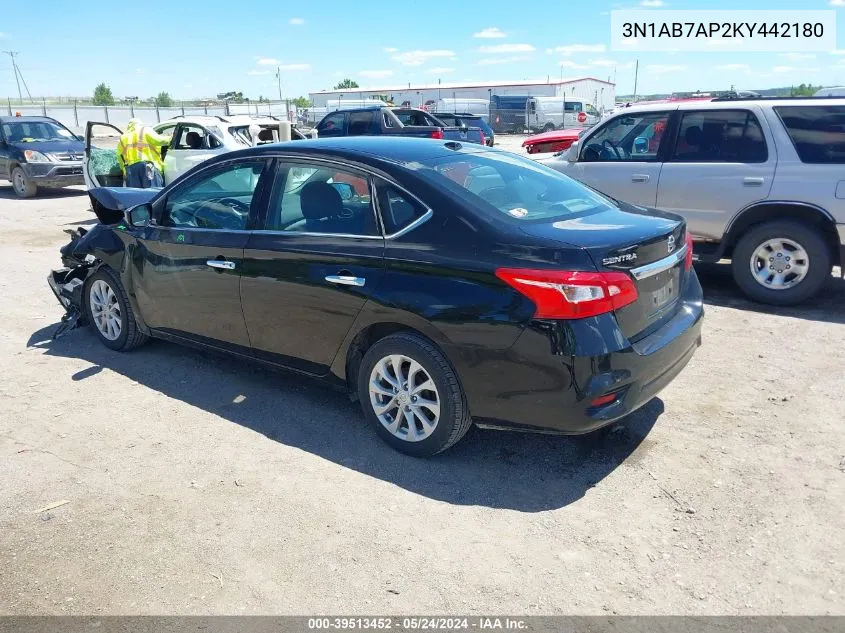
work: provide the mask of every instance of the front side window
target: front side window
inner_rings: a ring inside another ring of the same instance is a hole
[[[208,170],[174,192],[168,197],[162,222],[164,226],[179,228],[195,228],[225,230],[242,230],[246,228],[254,195],[265,164],[265,160],[250,160],[226,165]]]
[[[379,236],[379,231],[376,222],[370,191],[370,184],[367,177],[354,171],[330,166],[293,163],[281,163],[279,167],[279,173],[265,224],[266,230],[296,233],[315,233],[363,236]]]
[[[622,115],[613,119],[586,140],[579,160],[586,162],[640,161],[656,161],[659,148],[665,134],[669,117],[669,112],[651,112]]]
[[[845,106],[814,105],[812,106],[780,106],[774,108],[784,125],[802,162],[816,164],[845,164]]]
[[[422,163],[430,168],[418,171],[421,175],[428,178],[435,186],[463,199],[476,207],[493,214],[505,215],[522,221],[541,220],[612,209],[610,200],[558,172],[529,159],[508,153],[492,153],[461,154],[433,159]]]
[[[750,163],[766,162],[768,155],[765,139],[759,123],[755,115],[749,111],[741,110],[683,112],[677,141],[671,160],[675,162],[717,162]]]

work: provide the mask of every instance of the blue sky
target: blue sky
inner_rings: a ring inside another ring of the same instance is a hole
[[[635,60],[640,62],[639,92],[676,91],[771,87],[809,82],[826,85],[845,84],[845,51],[818,53],[634,53],[609,50],[610,9],[654,7],[677,9],[836,9],[839,15],[845,14],[845,0],[748,0],[631,0],[624,3],[600,0],[515,2],[509,1],[410,3],[369,0],[323,0],[312,2],[152,0],[125,2],[94,0],[56,0],[38,5],[37,13],[28,2],[7,2],[0,14],[0,50],[18,50],[22,73],[33,95],[90,95],[99,80],[110,84],[116,97],[131,95],[146,97],[164,90],[176,97],[191,98],[239,89],[249,96],[279,97],[274,72],[281,65],[284,95],[294,96],[332,87],[341,77],[352,77],[363,86],[391,86],[420,83],[519,80],[587,76],[616,79],[618,95],[632,92]],[[0,54],[0,97],[17,93],[9,57]]]

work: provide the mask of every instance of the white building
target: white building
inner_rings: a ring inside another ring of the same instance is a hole
[[[615,84],[590,77],[563,80],[495,82],[443,83],[419,85],[392,86],[381,88],[362,88],[338,90],[328,90],[309,93],[310,98],[316,108],[327,107],[329,100],[333,102],[345,99],[355,100],[380,99],[399,105],[405,104],[414,107],[420,107],[428,102],[434,103],[441,99],[488,99],[494,95],[554,96],[582,100],[593,105],[600,111],[611,110],[615,104]]]

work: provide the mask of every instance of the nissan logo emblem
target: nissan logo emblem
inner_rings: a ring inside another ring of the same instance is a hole
[[[672,253],[674,251],[675,247],[675,240],[674,236],[669,236],[667,244],[668,252],[668,253]]]

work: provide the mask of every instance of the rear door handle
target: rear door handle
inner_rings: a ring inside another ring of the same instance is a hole
[[[763,177],[747,177],[743,179],[743,186],[761,186],[764,184],[765,180]]]
[[[334,284],[345,285],[360,287],[365,286],[366,279],[349,275],[329,275],[324,278],[327,281]]]
[[[209,260],[206,262],[209,267],[220,269],[233,270],[237,267],[236,266],[235,262],[224,260]]]
[[[631,181],[634,182],[648,182],[650,178],[650,176],[646,174],[633,174],[631,177]]]

